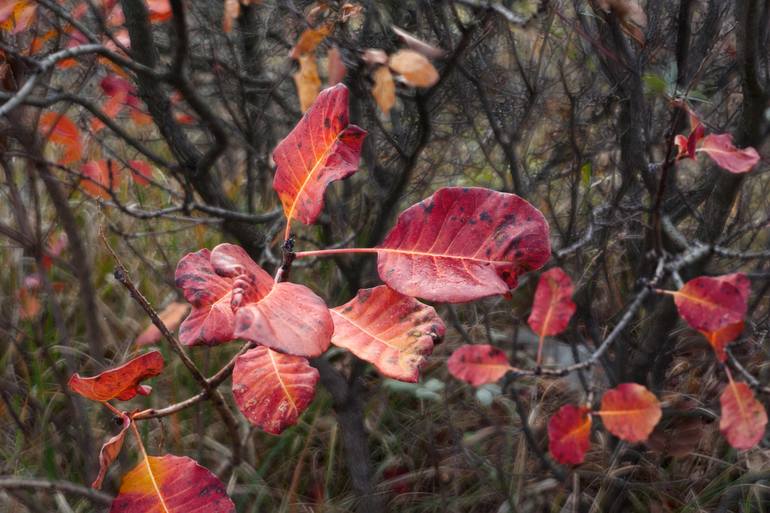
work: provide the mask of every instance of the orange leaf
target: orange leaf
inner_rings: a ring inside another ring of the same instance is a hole
[[[277,168],[273,185],[282,203],[287,220],[287,235],[292,219],[296,218],[307,225],[315,222],[323,207],[323,193],[330,182],[346,178],[357,171],[363,139],[367,132],[354,125],[350,125],[348,119],[348,90],[342,83],[323,91],[290,134],[278,144],[272,155]]]
[[[694,329],[708,332],[718,330],[726,326],[743,320],[747,312],[750,281],[743,273],[735,273],[716,277],[699,276],[689,281],[678,291],[670,293],[674,298],[680,316]]]
[[[376,250],[378,254],[378,270],[380,277],[387,285],[403,294],[432,301],[458,303],[506,293],[517,285],[517,276],[524,272],[540,268],[550,257],[549,228],[544,216],[530,204],[516,195],[479,188],[450,187],[439,189],[430,197],[402,212],[395,226]]]
[[[119,433],[110,438],[102,447],[99,455],[100,469],[98,475],[91,485],[91,488],[100,489],[107,472],[111,465],[118,456],[122,448],[125,437],[132,421],[129,416],[123,414],[120,418],[122,422]]]
[[[227,33],[231,32],[234,20],[237,19],[240,14],[240,4],[239,0],[224,0],[223,25],[223,31]]]
[[[226,493],[225,487],[216,476],[190,458],[169,455],[159,457],[145,456],[140,463],[123,478],[118,496],[113,501],[110,513],[186,513],[194,511],[204,511],[208,513],[235,513],[235,506]]]
[[[11,34],[18,34],[28,29],[35,17],[37,9],[37,2],[29,0],[19,0],[15,2],[6,0],[7,3],[0,8],[0,29],[11,32]]]
[[[40,118],[38,129],[40,133],[48,137],[48,141],[61,145],[65,149],[64,153],[59,161],[60,164],[65,165],[73,164],[81,159],[82,149],[80,138],[80,131],[70,118],[55,112],[45,112]]]
[[[152,179],[152,168],[150,164],[142,160],[130,160],[128,162],[130,169],[132,178],[137,185],[144,186],[149,185],[149,180]]]
[[[744,321],[739,321],[739,322],[727,325],[715,331],[700,331],[708,340],[715,352],[717,359],[721,362],[726,362],[725,346],[737,338],[742,332],[744,328]]]
[[[437,71],[426,57],[419,53],[412,50],[400,50],[389,57],[389,66],[393,71],[401,76],[405,83],[411,86],[423,88],[431,87],[438,81],[439,76]]]
[[[635,383],[623,383],[614,388],[609,390],[604,393],[599,413],[607,430],[619,438],[631,442],[641,442],[646,440],[659,421],[662,415],[660,404],[657,398],[643,386]]]
[[[81,173],[83,177],[80,182],[81,189],[89,195],[96,198],[100,198],[108,200],[111,198],[110,191],[114,192],[119,188],[121,180],[120,179],[121,173],[116,167],[114,161],[108,161],[103,159],[98,161],[91,161],[84,164],[81,169]]]
[[[189,305],[178,302],[171,302],[158,316],[160,319],[172,333],[175,332],[190,309]],[[159,329],[151,322],[140,335],[135,339],[134,344],[138,347],[154,344],[161,339],[162,335]]]
[[[332,22],[327,22],[316,28],[308,28],[301,34],[296,44],[292,49],[289,56],[293,59],[298,59],[302,56],[313,52],[318,46],[331,32],[334,26]]]
[[[138,394],[145,395],[149,394],[150,388],[139,384],[143,380],[160,374],[164,366],[164,361],[160,351],[151,351],[135,358],[118,367],[103,372],[93,377],[83,378],[77,372],[71,377],[68,384],[71,390],[89,399],[96,401],[107,401],[116,398],[123,401],[131,399]]]
[[[239,409],[250,422],[268,433],[279,434],[288,426],[296,424],[299,417],[311,402],[314,396],[316,383],[319,379],[319,372],[311,366],[306,358],[279,353],[261,345],[238,357],[233,370],[232,383],[233,396]]]
[[[768,419],[764,406],[756,399],[752,390],[745,382],[734,383],[730,377],[730,381],[720,397],[721,411],[720,430],[732,447],[741,450],[750,449],[757,445],[764,435]]]
[[[565,405],[560,408],[556,414],[551,417],[548,424],[549,452],[556,461],[565,464],[582,464],[590,445],[590,433],[592,421],[589,408],[570,405]]]
[[[474,386],[497,382],[509,371],[513,369],[508,362],[508,358],[503,351],[490,345],[482,344],[464,345],[454,351],[447,361],[447,367],[451,375]]]
[[[303,54],[299,59],[299,71],[294,74],[293,77],[296,86],[302,112],[307,111],[315,100],[318,95],[321,88],[321,81],[318,72],[315,56],[311,54]]]
[[[372,94],[376,101],[378,106],[383,113],[387,115],[395,103],[395,86],[391,72],[387,66],[380,66],[373,72],[374,85],[372,89]]]
[[[432,353],[434,344],[442,339],[445,329],[443,322],[432,307],[423,304],[411,297],[402,295],[383,285],[369,289],[363,289],[350,301],[331,310],[335,328],[332,338],[332,344],[348,349],[360,358],[373,364],[385,376],[402,381],[417,382],[419,377],[419,369],[425,362],[426,357]]]
[[[169,0],[146,0],[149,11],[151,22],[162,22],[172,18],[172,12]]]
[[[752,147],[740,149],[736,148],[732,142],[732,136],[726,133],[724,134],[710,134],[704,137],[701,144],[696,151],[707,153],[716,163],[720,167],[732,173],[736,174],[745,173],[751,170],[759,161],[760,157],[756,150]]]

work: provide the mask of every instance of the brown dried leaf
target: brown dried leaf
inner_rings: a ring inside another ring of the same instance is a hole
[[[447,53],[443,50],[421,40],[417,38],[408,32],[392,24],[391,28],[408,47],[413,50],[420,53],[428,58],[434,59],[443,57]]]
[[[395,84],[391,72],[387,66],[379,66],[373,74],[374,84],[372,90],[372,94],[378,106],[383,113],[387,115],[395,103]]]
[[[401,50],[390,56],[389,65],[392,70],[401,76],[405,83],[412,86],[423,88],[427,88],[432,86],[438,81],[439,77],[438,73],[428,59],[423,55],[412,50]]]
[[[296,86],[302,112],[305,112],[313,103],[320,91],[321,87],[321,81],[318,72],[315,56],[311,54],[304,54],[299,57],[300,70],[293,75]]]

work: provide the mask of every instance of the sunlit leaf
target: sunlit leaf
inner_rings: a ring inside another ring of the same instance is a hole
[[[591,417],[589,408],[571,405],[564,405],[550,419],[548,423],[549,451],[553,458],[557,461],[564,464],[582,464],[590,445]]]
[[[409,382],[417,382],[420,368],[433,350],[434,344],[442,339],[445,329],[443,322],[432,307],[423,304],[411,297],[402,295],[386,286],[380,286],[370,289],[363,289],[349,302],[331,310],[334,323],[333,344],[348,349],[360,358],[374,364],[383,375],[391,378]]]
[[[235,506],[227,495],[225,486],[216,476],[190,458],[170,455],[159,456],[149,456],[142,459],[136,467],[124,476],[118,495],[113,502],[109,513],[187,513],[200,511],[207,513],[235,513]]]
[[[388,64],[392,70],[400,76],[406,84],[416,87],[425,88],[433,86],[439,79],[438,73],[434,67],[426,57],[419,53],[412,50],[400,50],[389,57]]]
[[[756,399],[752,390],[745,382],[735,382],[731,379],[720,397],[721,411],[720,430],[732,447],[742,450],[750,449],[757,445],[764,435],[768,419],[764,406]]]
[[[473,344],[471,345],[464,345],[454,351],[447,361],[447,367],[451,375],[458,379],[477,386],[496,382],[512,369],[504,352],[493,346],[485,344]]]
[[[517,285],[517,277],[522,273],[540,268],[550,257],[549,227],[543,215],[530,204],[516,195],[479,188],[442,188],[430,197],[404,211],[399,217],[396,225],[377,249],[379,275],[384,282],[400,293],[433,301],[458,303],[506,293]]]
[[[100,489],[107,472],[111,465],[118,456],[122,448],[125,437],[132,421],[129,416],[124,414],[120,417],[121,423],[121,428],[119,432],[108,440],[101,448],[99,456],[100,469],[96,479],[92,482],[91,487],[96,489]]]
[[[743,320],[747,312],[750,283],[749,279],[742,273],[732,274],[714,277],[701,276],[688,281],[679,291],[669,292],[674,298],[680,316],[694,329],[701,331],[711,332]]]
[[[268,433],[279,434],[288,426],[296,424],[300,415],[310,404],[315,394],[315,387],[319,377],[318,371],[309,365],[307,358],[279,353],[263,346],[259,346],[238,357],[233,370],[232,384],[233,396],[240,410],[251,423]]]
[[[314,223],[323,208],[323,194],[329,183],[349,176],[357,171],[363,139],[367,132],[348,122],[348,90],[342,83],[323,91],[290,134],[274,149],[273,156],[277,168],[273,185],[281,200],[288,224],[295,218],[306,224]]]
[[[164,361],[160,351],[151,351],[135,358],[118,367],[107,370],[93,377],[83,378],[76,372],[70,379],[68,385],[71,390],[89,399],[96,401],[107,401],[112,399],[129,400],[138,394],[145,395],[149,394],[150,388],[139,383],[144,380],[160,374],[164,367]]]
[[[603,396],[599,413],[606,429],[618,438],[631,442],[642,442],[646,440],[659,421],[662,415],[660,404],[656,396],[639,383],[623,383],[612,389],[606,391]]]
[[[752,147],[740,149],[736,148],[733,144],[731,135],[727,133],[723,134],[710,134],[704,137],[700,147],[695,151],[707,153],[711,159],[715,161],[718,166],[732,173],[745,173],[751,170],[759,161],[760,157],[756,150]]]

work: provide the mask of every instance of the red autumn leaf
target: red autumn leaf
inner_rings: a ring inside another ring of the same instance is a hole
[[[752,390],[745,382],[733,382],[732,378],[720,397],[721,411],[720,430],[732,447],[741,450],[750,449],[757,445],[764,435],[768,419],[764,406],[756,399]]]
[[[501,378],[509,371],[514,369],[508,364],[508,359],[504,352],[497,348],[486,344],[477,344],[473,345],[464,345],[454,351],[447,361],[447,367],[451,375],[474,386],[497,382]]]
[[[726,362],[725,346],[736,339],[742,332],[744,328],[744,321],[739,321],[739,322],[727,325],[715,331],[703,331],[701,332],[707,339],[714,350],[717,358],[721,362]]]
[[[373,364],[385,376],[402,381],[417,382],[419,377],[419,369],[424,364],[426,357],[432,353],[435,342],[441,340],[445,331],[445,326],[433,308],[423,304],[411,297],[403,295],[384,285],[369,289],[363,289],[349,302],[331,310],[334,325],[333,344],[348,349],[360,358]]]
[[[736,148],[733,144],[731,135],[726,133],[724,134],[709,134],[703,140],[700,147],[695,151],[707,153],[716,163],[720,167],[732,173],[741,174],[749,171],[759,162],[760,157],[756,150],[752,147],[740,149]]]
[[[59,162],[61,165],[69,165],[81,160],[82,148],[80,138],[80,131],[70,118],[55,112],[47,112],[41,115],[38,128],[40,133],[48,137],[48,141],[61,145],[65,150]]]
[[[272,154],[277,168],[273,185],[281,200],[287,220],[287,235],[292,218],[296,218],[306,224],[313,224],[323,208],[323,193],[330,182],[346,178],[357,171],[362,144],[366,131],[348,122],[348,89],[342,84],[338,84],[321,92],[313,104],[290,134],[280,142]]]
[[[144,186],[149,185],[149,180],[152,179],[152,168],[149,163],[143,160],[130,160],[128,163],[132,178],[137,185]]]
[[[147,456],[132,470],[123,477],[118,496],[114,500],[109,513],[183,513],[202,511],[209,513],[235,513],[235,506],[227,495],[225,486],[215,475],[189,458],[170,455],[159,456]]]
[[[591,416],[589,408],[570,405],[564,405],[550,419],[548,424],[549,452],[556,461],[565,464],[582,464],[590,445]]]
[[[272,277],[255,264],[241,247],[230,244],[221,244],[212,251],[211,261],[216,272],[223,276],[233,278],[233,307],[237,309],[234,336],[261,344],[282,352],[299,356],[312,357],[318,356],[328,348],[334,327],[328,308],[323,300],[305,286],[287,282],[275,283]]]
[[[164,310],[158,314],[159,319],[165,324],[168,329],[172,332],[176,331],[187,314],[190,309],[189,305],[178,302],[171,302]],[[162,335],[159,329],[151,322],[140,335],[135,339],[134,344],[138,347],[154,344],[161,339]]]
[[[125,437],[132,421],[129,416],[123,414],[121,417],[121,429],[119,433],[110,438],[101,448],[99,456],[100,469],[98,475],[91,485],[91,488],[100,489],[107,472],[111,465],[118,456],[122,448]]]
[[[310,357],[318,356],[329,347],[333,326],[331,317],[324,301],[305,286],[286,282],[278,283],[251,259],[241,247],[230,244],[220,244],[211,252],[204,250],[186,256],[179,262],[176,273],[176,285],[184,290],[185,297],[193,306],[193,310],[180,328],[180,340],[186,345],[222,343],[237,338],[249,340],[289,354]]]
[[[674,298],[680,316],[694,329],[701,331],[716,331],[726,326],[743,320],[747,311],[750,282],[744,274],[740,273],[712,277],[701,276],[688,281],[679,291],[669,292]]]
[[[160,351],[151,351],[135,358],[118,367],[107,370],[93,377],[85,378],[76,373],[71,377],[68,384],[71,390],[89,399],[96,401],[108,401],[112,399],[129,400],[138,394],[145,395],[149,394],[150,388],[140,384],[143,380],[160,374],[164,366],[164,361]]]
[[[526,201],[516,195],[479,188],[442,188],[430,197],[404,211],[399,217],[396,225],[376,249],[378,253],[378,271],[381,279],[393,289],[403,294],[432,301],[458,303],[506,293],[517,285],[517,277],[522,273],[540,268],[550,257],[549,227],[541,213]]]
[[[42,306],[36,289],[25,286],[17,290],[17,299],[19,307],[19,316],[21,320],[28,320],[36,318],[42,309]]]
[[[646,440],[659,421],[662,415],[660,404],[655,395],[641,385],[634,383],[624,383],[605,392],[602,398],[601,408],[599,412],[606,429],[619,438],[631,442],[641,442]]]
[[[175,282],[177,287],[183,290],[185,299],[192,305],[192,310],[187,318],[180,324],[179,335],[180,340],[184,345],[217,344],[233,340],[234,320],[235,316],[231,305],[232,293],[232,280],[221,277],[215,271],[210,262],[211,252],[206,248],[197,252],[188,254],[179,261],[175,274]]]
[[[319,372],[309,365],[308,360],[303,357],[283,354],[263,346],[259,346],[238,357],[233,370],[232,384],[233,396],[240,410],[251,423],[269,433],[279,434],[288,426],[296,424],[299,417],[311,402],[315,394],[315,387],[319,377]]]
[[[90,196],[109,200],[111,197],[109,190],[114,192],[119,188],[121,180],[121,174],[115,162],[102,159],[97,161],[91,161],[84,164],[81,169],[81,173],[83,177],[80,182],[80,188]]]
[[[565,330],[576,309],[576,304],[571,300],[574,288],[570,278],[560,267],[555,267],[541,274],[535,294],[532,311],[528,319],[528,323],[532,330],[540,336],[538,349],[537,362],[540,363],[544,337],[558,334]]]
[[[169,0],[145,0],[147,4],[150,16],[150,22],[162,22],[172,18],[172,12]]]

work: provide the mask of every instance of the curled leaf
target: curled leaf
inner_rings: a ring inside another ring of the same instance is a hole
[[[704,137],[700,146],[696,151],[707,153],[711,159],[715,161],[718,166],[732,173],[738,174],[750,171],[759,161],[760,157],[756,150],[752,147],[740,149],[736,148],[733,144],[731,135],[727,133],[722,134],[710,134]]]
[[[163,369],[164,363],[163,357],[159,351],[151,351],[135,358],[118,367],[103,372],[93,377],[83,378],[76,372],[70,379],[68,385],[71,390],[89,399],[96,401],[108,401],[114,399],[125,401],[139,395],[148,395],[150,388],[140,384],[143,380],[159,375]]]
[[[384,66],[380,66],[373,72],[374,85],[372,89],[372,94],[378,106],[383,113],[387,115],[395,103],[395,85],[392,76],[388,67]]]
[[[98,475],[91,485],[92,488],[101,489],[102,484],[108,470],[111,465],[118,456],[122,448],[125,437],[132,421],[128,415],[123,414],[120,418],[121,422],[121,428],[119,432],[108,440],[102,447],[99,455],[100,469]]]
[[[422,88],[427,88],[432,86],[438,81],[439,77],[438,73],[434,67],[426,57],[419,53],[412,50],[400,50],[390,56],[388,63],[391,69],[401,77],[405,83],[411,86]]]
[[[172,333],[178,328],[188,313],[190,309],[189,305],[178,302],[172,302],[162,311],[158,315],[159,318]],[[159,329],[151,322],[140,335],[135,339],[134,344],[138,347],[155,344],[161,339],[162,335]]]
[[[744,329],[744,321],[740,321],[735,323],[729,324],[721,328],[714,331],[702,331],[701,333],[705,336],[712,347],[718,360],[721,362],[725,362],[727,356],[724,348],[731,342],[738,338]]]
[[[333,344],[348,349],[360,358],[373,364],[385,376],[402,381],[417,382],[420,368],[433,350],[434,343],[441,340],[446,330],[443,323],[432,307],[423,304],[411,297],[402,295],[386,286],[379,286],[371,289],[363,289],[349,302],[331,310],[334,325]]]

